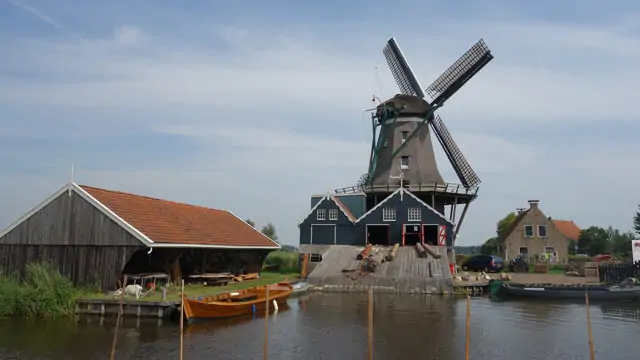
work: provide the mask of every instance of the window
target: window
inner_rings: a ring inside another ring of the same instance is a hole
[[[309,261],[312,262],[321,262],[322,260],[322,254],[310,254]]]
[[[534,232],[533,227],[532,225],[525,225],[524,228],[524,236],[527,237],[532,237],[534,236]]]
[[[408,169],[409,167],[409,156],[402,156],[401,159],[401,169]]]
[[[317,220],[326,220],[326,209],[318,209],[317,212]]]
[[[520,247],[519,250],[519,255],[522,255],[524,257],[528,257],[528,247]]]
[[[547,226],[545,225],[538,225],[538,236],[543,238],[546,237],[547,237]]]
[[[408,208],[408,221],[421,221],[421,212],[422,208]]]
[[[396,208],[386,207],[384,208],[383,209],[383,221],[395,221],[396,219]]]
[[[545,253],[548,254],[553,254],[555,251],[554,247],[545,247],[544,250]]]
[[[337,220],[338,218],[338,209],[330,209],[329,212],[329,220]]]
[[[407,140],[409,136],[409,132],[407,131],[402,131],[401,133],[402,137],[402,141],[403,143]]]

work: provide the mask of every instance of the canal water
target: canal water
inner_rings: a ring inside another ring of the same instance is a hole
[[[487,298],[474,298],[471,302],[471,359],[505,359],[589,359],[588,336],[585,305],[526,301],[495,302]],[[269,359],[307,359],[340,360],[365,359],[367,347],[367,294],[310,294],[300,298],[290,298],[288,306],[269,318]],[[466,301],[437,297],[385,295],[375,295],[374,326],[374,359],[464,359]],[[115,326],[115,318],[84,317],[75,320],[51,321],[0,320],[0,359],[51,360],[96,360],[109,358]],[[203,322],[188,326],[185,332],[184,360],[208,359],[262,359],[265,317],[247,317],[229,320]],[[617,360],[640,359],[640,349],[637,345],[640,328],[640,304],[592,305],[591,310],[592,327],[597,359]],[[116,359],[179,359],[179,327],[175,323],[125,318],[118,333]]]

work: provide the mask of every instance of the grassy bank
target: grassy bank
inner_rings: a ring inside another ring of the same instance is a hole
[[[187,297],[195,297],[203,295],[211,295],[226,291],[247,289],[254,286],[277,283],[286,279],[291,279],[300,276],[299,272],[295,271],[272,272],[268,271],[263,271],[260,275],[259,279],[230,284],[225,286],[185,285],[185,293]],[[80,297],[86,299],[120,299],[112,294],[97,293],[85,293]],[[167,301],[175,301],[180,299],[180,288],[174,286],[167,289]],[[143,301],[162,301],[161,289],[157,289],[154,294],[148,295],[139,299]],[[126,300],[135,300],[135,298],[127,297]]]
[[[75,306],[74,299],[78,292],[70,281],[48,264],[34,263],[28,265],[26,271],[24,279],[20,279],[16,276],[0,276],[0,317],[58,317],[73,314]]]

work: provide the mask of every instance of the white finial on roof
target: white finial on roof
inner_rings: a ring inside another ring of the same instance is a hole
[[[68,185],[68,194],[69,198],[71,196],[74,180],[74,166],[75,165],[71,164],[70,179]]]

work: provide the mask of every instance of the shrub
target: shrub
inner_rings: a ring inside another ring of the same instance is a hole
[[[471,257],[474,255],[460,254],[456,254],[455,256],[456,264],[461,264],[463,263]]]
[[[268,253],[266,258],[264,268],[268,268],[269,270],[282,272],[289,271],[298,271],[299,265],[299,253],[295,252],[290,252],[279,250]]]
[[[63,276],[54,268],[50,265],[45,263],[32,263],[27,266],[25,276],[22,281],[16,277],[0,277],[0,316],[25,317],[56,317],[73,314],[75,305],[74,298],[76,291],[71,281]]]

